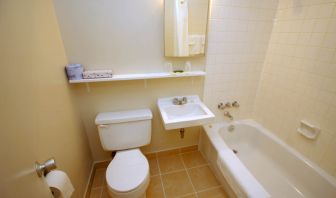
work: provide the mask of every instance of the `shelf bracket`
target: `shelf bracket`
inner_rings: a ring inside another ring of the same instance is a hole
[[[91,92],[89,83],[86,83],[86,88],[88,93],[90,93]]]

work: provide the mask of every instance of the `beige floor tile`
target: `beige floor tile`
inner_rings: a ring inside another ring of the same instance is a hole
[[[111,197],[108,193],[106,186],[104,189],[103,187],[101,198],[111,198]]]
[[[184,147],[180,149],[180,152],[183,153],[195,151],[199,150],[198,149],[198,145],[191,145],[193,146]]]
[[[158,157],[159,166],[160,168],[161,174],[173,171],[181,170],[185,168],[184,167],[180,155],[166,155],[168,156],[164,156]]]
[[[156,158],[152,158],[148,159],[148,160],[150,168],[150,175],[153,176],[154,176],[159,174],[159,170],[158,163]]]
[[[208,190],[203,191],[198,193],[198,198],[228,198],[228,197],[223,188],[221,187],[217,187],[219,188],[216,188]]]
[[[105,178],[106,168],[98,168],[100,169],[96,169],[94,175],[93,183],[92,184],[92,188],[99,187],[103,187],[105,184]]]
[[[213,187],[221,185],[219,183],[213,174],[209,166],[202,166],[200,167],[188,169],[188,172],[190,176],[192,183],[195,188],[196,191],[198,191]]]
[[[183,161],[187,168],[195,167],[196,166],[203,165],[207,163],[199,151],[192,151],[194,152],[183,153],[182,156]]]
[[[162,180],[164,188],[165,194],[167,198],[180,196],[185,195],[191,193],[193,193],[193,189],[192,185],[189,180],[187,173],[184,169],[183,171],[180,171],[163,175],[162,176]]]
[[[147,159],[157,158],[156,157],[156,153],[146,153],[145,155]]]
[[[93,198],[100,198],[102,191],[103,188],[93,188],[92,190],[91,188],[90,196],[88,197]]]
[[[150,178],[150,183],[148,189],[147,187],[146,196],[148,198],[164,198],[164,195],[162,187],[162,183],[160,177],[161,176],[155,176]]]

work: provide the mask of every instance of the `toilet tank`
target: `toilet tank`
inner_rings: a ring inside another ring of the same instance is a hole
[[[108,151],[129,149],[131,148],[135,148],[149,144],[151,139],[151,125],[152,113],[150,109],[139,109],[137,110],[99,113],[96,117],[95,122],[98,128],[100,140],[102,145],[103,149]]]

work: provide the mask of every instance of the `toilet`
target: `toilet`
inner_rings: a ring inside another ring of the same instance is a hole
[[[137,110],[99,113],[95,120],[99,133],[100,141],[104,150],[109,151],[117,151],[113,159],[107,167],[106,178],[108,193],[114,198],[138,198],[146,197],[146,190],[149,184],[150,177],[149,172],[149,164],[146,158],[140,150],[139,147],[149,144],[151,139],[151,126],[152,112],[148,109],[141,109]]]

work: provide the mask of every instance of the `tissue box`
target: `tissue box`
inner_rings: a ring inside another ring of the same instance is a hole
[[[83,78],[86,79],[104,78],[111,78],[112,76],[112,70],[92,70],[90,71],[84,71],[83,74]]]

